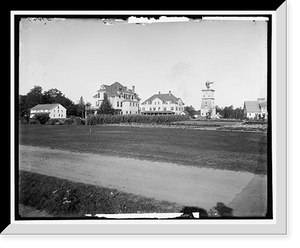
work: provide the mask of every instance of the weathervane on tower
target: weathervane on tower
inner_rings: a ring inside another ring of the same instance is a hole
[[[214,84],[213,83],[212,81],[206,81],[205,86],[206,84],[207,89],[211,88],[210,87],[210,84]]]

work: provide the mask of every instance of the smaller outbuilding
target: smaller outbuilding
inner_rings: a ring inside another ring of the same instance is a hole
[[[34,117],[34,115],[42,113],[46,113],[49,114],[50,120],[51,118],[55,119],[66,118],[66,108],[64,108],[61,104],[57,103],[53,103],[55,104],[39,104],[30,109],[30,118]]]
[[[257,101],[245,101],[244,104],[244,117],[250,119],[261,118],[265,118],[266,120],[268,115],[267,108],[267,99],[263,98],[258,98]]]

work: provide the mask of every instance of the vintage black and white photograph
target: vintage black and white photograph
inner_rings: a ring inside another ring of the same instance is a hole
[[[18,107],[18,158],[16,190],[17,219],[57,219],[61,218],[122,219],[203,219],[207,220],[224,219],[273,219],[271,146],[270,139],[270,43],[270,18],[266,16],[208,16],[171,16],[165,15],[116,17],[83,15],[69,16],[60,15],[48,16],[31,15],[18,18]]]

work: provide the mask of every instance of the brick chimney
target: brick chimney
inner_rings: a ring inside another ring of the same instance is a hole
[[[135,86],[132,86],[132,92],[135,93]]]
[[[171,96],[171,91],[169,91],[169,96]]]

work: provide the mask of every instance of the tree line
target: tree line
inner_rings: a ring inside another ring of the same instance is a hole
[[[77,105],[71,100],[64,95],[61,91],[55,88],[47,91],[43,91],[42,87],[38,86],[34,86],[26,95],[19,95],[19,117],[21,118],[25,116],[30,116],[30,109],[38,104],[48,104],[59,103],[67,109],[67,116],[73,116],[84,117],[85,109],[90,107],[92,105],[89,103],[85,103],[82,96],[79,101]]]
[[[233,106],[233,105],[229,106],[226,106],[223,108],[218,107],[220,106],[216,106],[216,113],[219,113],[223,118],[236,119],[243,119],[244,117],[244,113],[243,108],[239,107],[234,109]]]
[[[235,119],[243,119],[244,115],[243,110],[241,107],[237,108],[233,108],[233,105],[229,106],[221,107],[220,108],[217,104],[216,109],[216,113],[218,113],[222,118]],[[193,106],[187,106],[183,109],[192,117],[197,114],[199,114],[199,111],[196,111]]]

